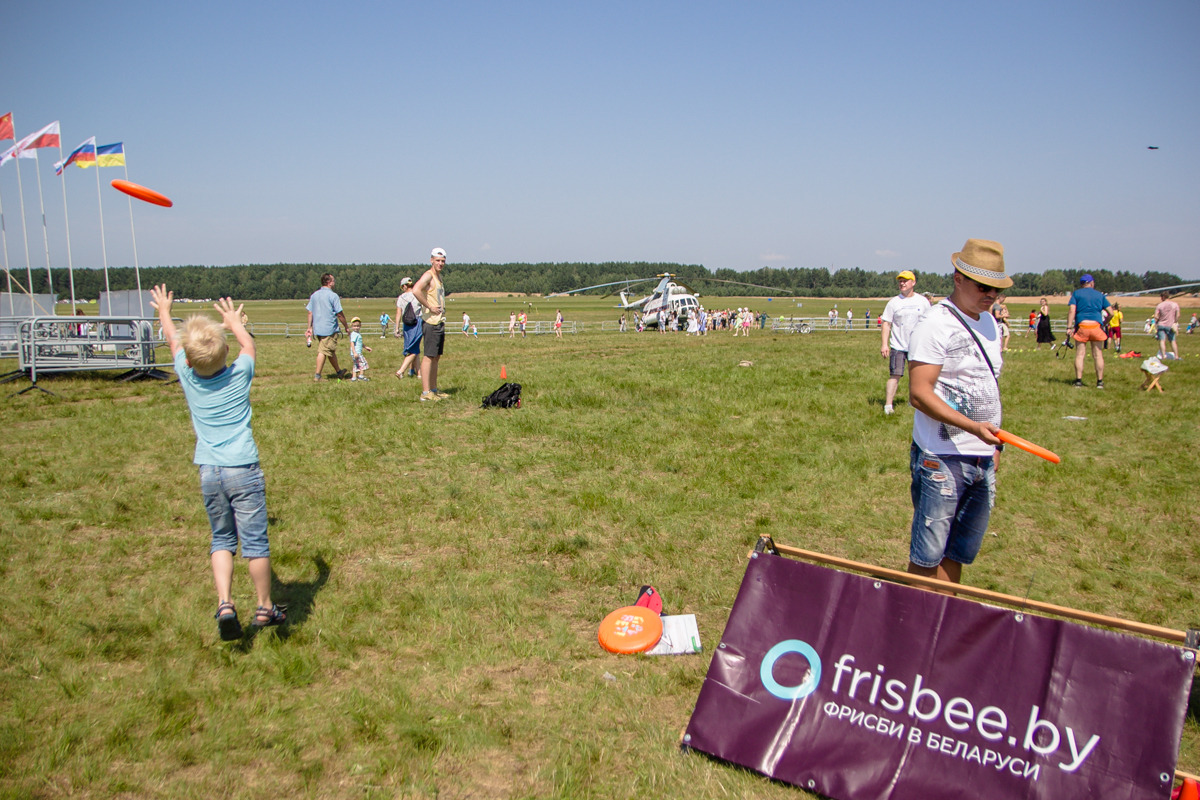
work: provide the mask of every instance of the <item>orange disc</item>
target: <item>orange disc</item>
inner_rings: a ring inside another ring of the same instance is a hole
[[[663,625],[660,616],[646,607],[628,606],[616,610],[607,615],[600,624],[598,637],[600,645],[610,652],[624,654],[643,652],[652,648],[657,644],[663,634]]]
[[[125,180],[117,179],[111,181],[112,187],[135,198],[154,204],[166,207],[173,207],[173,202],[164,195],[148,188]]]

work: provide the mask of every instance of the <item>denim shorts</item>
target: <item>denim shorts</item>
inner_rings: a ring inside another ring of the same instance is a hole
[[[1156,334],[1156,338],[1160,341],[1174,342],[1176,334],[1173,326],[1161,326],[1157,328]]]
[[[411,326],[403,326],[404,355],[420,355],[420,351],[423,329],[423,324],[419,322]]]
[[[199,467],[201,489],[212,532],[211,553],[222,549],[236,554],[240,540],[243,558],[268,557],[267,514],[265,499],[265,478],[258,463],[248,465],[232,467],[205,465]]]
[[[910,561],[919,567],[934,568],[945,558],[966,565],[971,564],[978,553],[986,532],[995,496],[995,475],[993,457],[936,455],[923,451],[914,443],[911,448],[910,467],[912,477],[911,494],[914,511],[911,529]]]

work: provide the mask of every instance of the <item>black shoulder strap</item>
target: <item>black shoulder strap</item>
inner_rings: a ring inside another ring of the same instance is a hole
[[[948,303],[942,303],[946,308],[963,326],[974,341],[988,366],[994,380],[999,388],[998,379],[995,370],[982,344],[974,331],[953,306]]]

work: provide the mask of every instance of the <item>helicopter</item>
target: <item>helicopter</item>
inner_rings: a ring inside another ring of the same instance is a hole
[[[700,306],[699,295],[690,291],[687,286],[675,280],[676,275],[672,273],[661,273],[651,278],[643,278],[618,281],[549,294],[546,298],[569,295],[612,286],[623,286],[627,288],[637,284],[657,280],[655,288],[646,296],[631,302],[625,289],[618,291],[622,302],[618,308],[639,311],[642,315],[642,322],[645,327],[657,327],[662,320],[664,312],[674,312],[682,319],[698,312]],[[771,290],[777,292],[792,292],[790,290],[736,281],[706,278],[696,278],[702,281],[740,285]]]

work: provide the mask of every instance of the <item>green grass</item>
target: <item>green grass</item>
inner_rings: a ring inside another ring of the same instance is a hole
[[[784,543],[899,569],[907,557],[909,407],[882,416],[885,371],[876,334],[763,335],[748,338],[589,333],[572,336],[450,338],[440,375],[450,401],[421,405],[415,381],[396,381],[401,342],[369,336],[372,382],[310,382],[314,354],[300,338],[260,337],[253,419],[267,477],[276,597],[288,604],[292,622],[229,646],[216,637],[206,521],[191,460],[194,439],[179,387],[149,382],[122,385],[106,375],[45,376],[53,397],[34,392],[0,402],[0,578],[7,589],[0,632],[0,797],[792,797],[803,793],[677,748],[755,540],[763,532]],[[1200,621],[1195,417],[1200,337],[1181,337],[1184,360],[1171,366],[1163,396],[1140,393],[1137,360],[1109,360],[1106,391],[1071,389],[1069,365],[1045,352],[1010,353],[1004,367],[1005,427],[1062,454],[1059,467],[1011,450],[1003,460],[992,533],[965,579],[974,585],[1180,629]],[[697,614],[706,655],[668,659],[609,656],[594,640],[600,618],[632,599],[643,582],[658,587],[670,612]],[[573,298],[539,303],[538,318],[616,319],[611,299]],[[524,387],[522,410],[482,412],[479,399],[500,384],[500,365]],[[517,298],[464,298],[450,308],[486,320],[504,319]],[[250,304],[255,321],[303,321],[302,302]],[[1200,728],[1189,714],[1179,767],[1200,772]],[[344,300],[371,326],[392,300]],[[245,619],[254,605],[249,580],[239,563],[234,594]],[[821,316],[829,304],[807,300],[801,313]],[[1148,352],[1152,340],[1132,335],[1126,344]],[[783,301],[752,301],[775,314]]]

